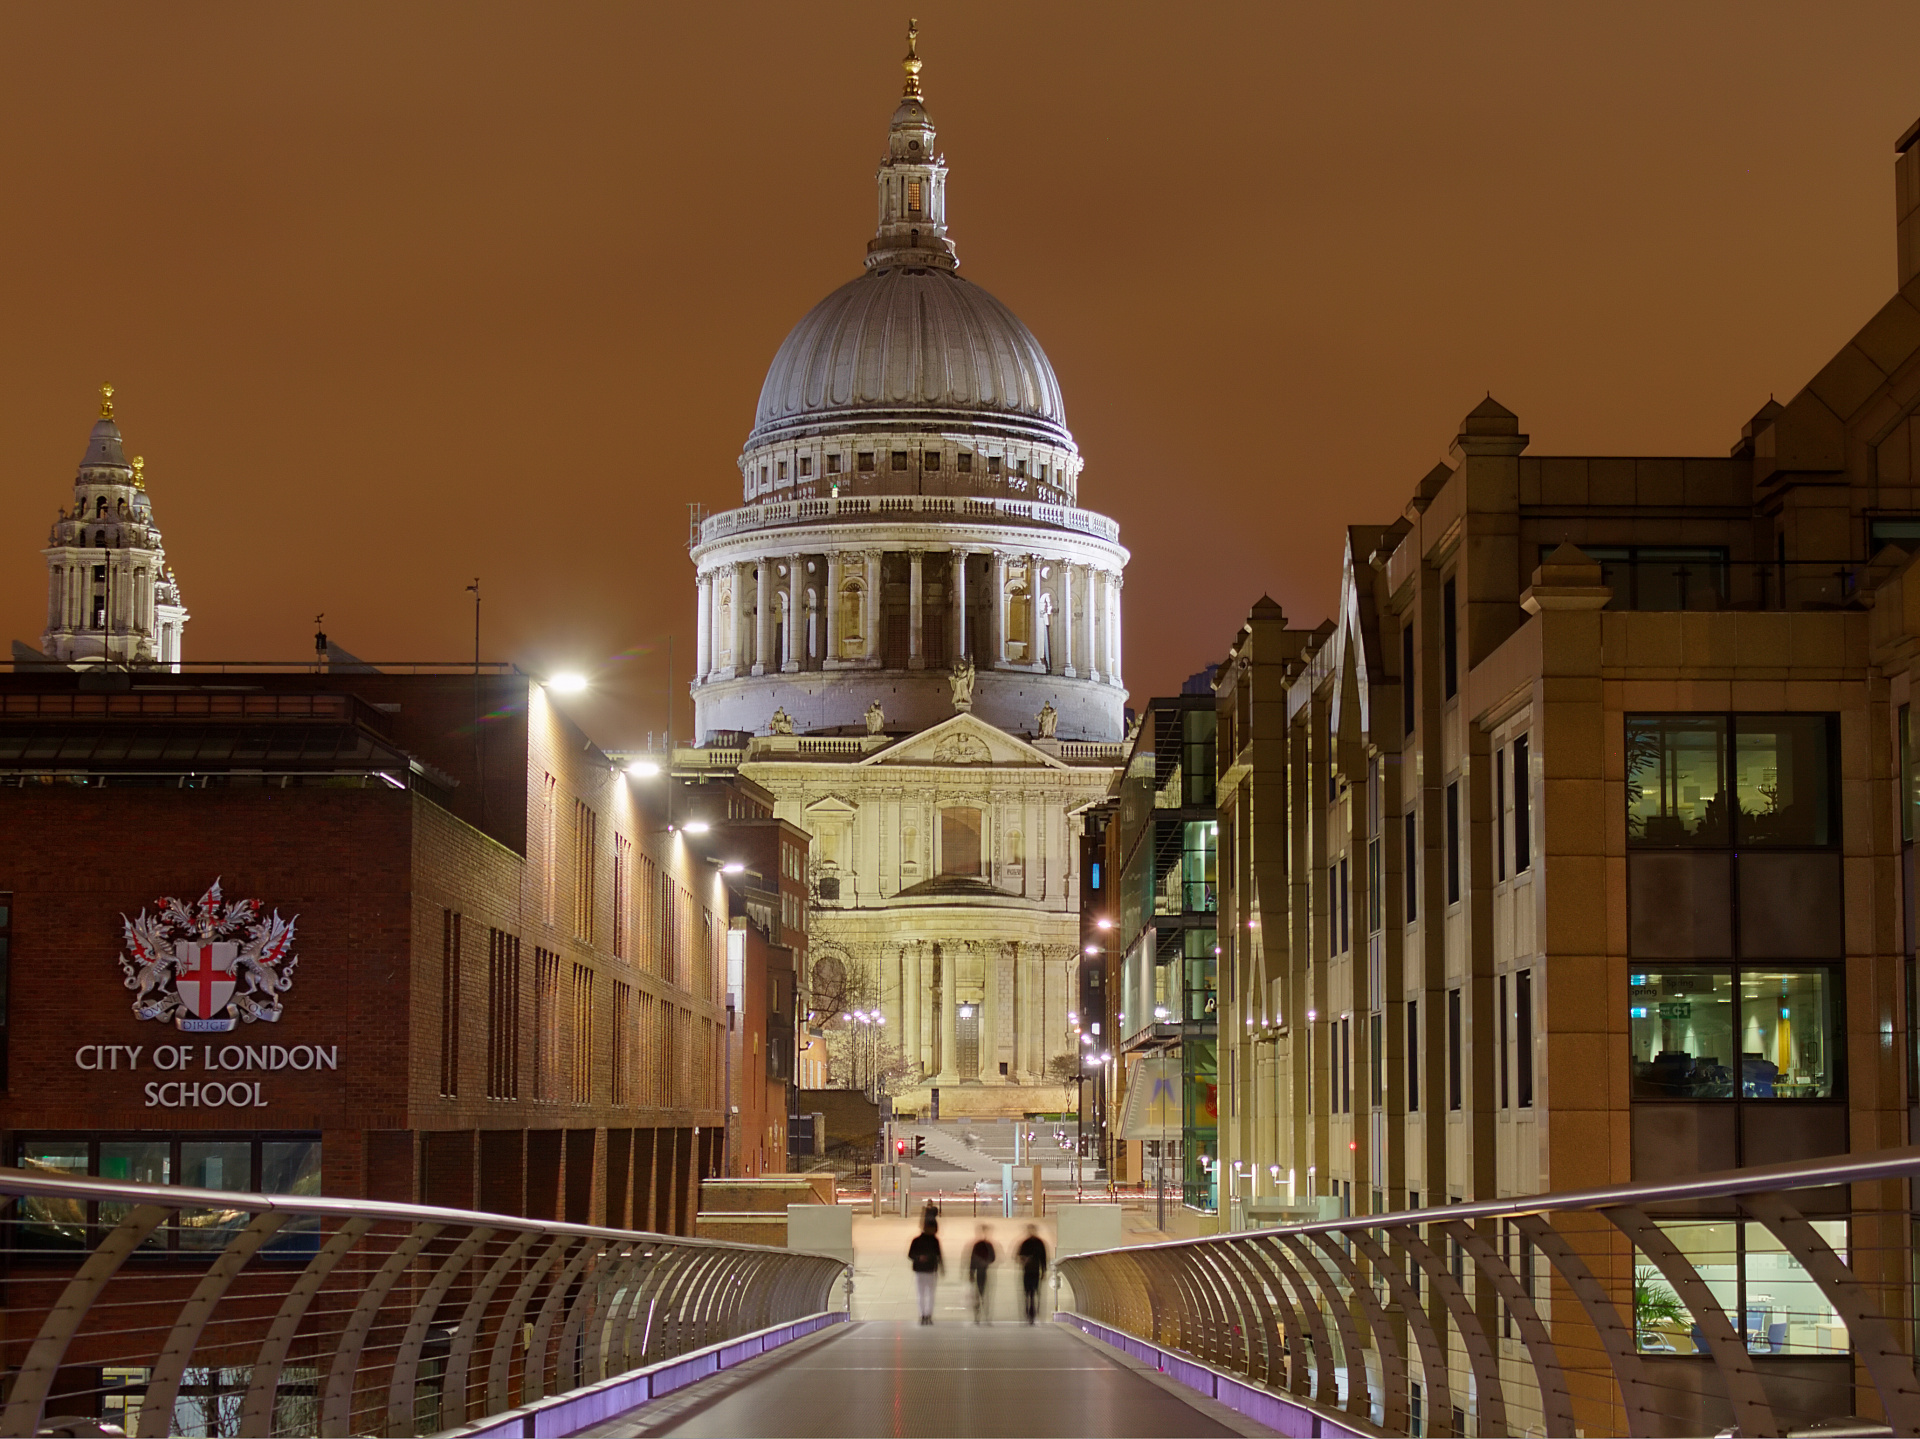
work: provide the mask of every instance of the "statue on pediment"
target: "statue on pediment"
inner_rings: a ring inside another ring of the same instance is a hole
[[[971,711],[976,672],[973,661],[968,655],[954,665],[949,677],[952,690],[952,701],[956,711],[965,712]]]
[[[1036,717],[1038,737],[1048,739],[1056,738],[1058,713],[1049,699]]]
[[[769,725],[772,735],[794,735],[794,725],[792,719],[782,707],[776,709],[770,718]]]
[[[876,699],[869,706],[864,714],[868,736],[878,736],[884,734],[886,719],[881,703]]]

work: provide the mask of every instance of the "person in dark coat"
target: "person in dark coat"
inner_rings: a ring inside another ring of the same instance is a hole
[[[928,1222],[910,1244],[908,1256],[917,1284],[921,1325],[931,1325],[936,1283],[939,1275],[944,1272],[944,1257],[932,1223]]]
[[[1027,1236],[1018,1247],[1017,1256],[1021,1265],[1027,1323],[1032,1324],[1036,1321],[1039,1288],[1048,1263],[1046,1246],[1038,1233],[1037,1226],[1029,1225]]]
[[[991,1239],[988,1225],[978,1225],[976,1238],[969,1252],[969,1271],[974,1293],[974,1318],[976,1323],[985,1322],[988,1308],[987,1295],[989,1271],[997,1259],[997,1252]]]

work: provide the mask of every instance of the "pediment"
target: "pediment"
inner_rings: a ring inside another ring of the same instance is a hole
[[[839,794],[828,793],[807,803],[804,807],[804,812],[809,816],[821,816],[838,814],[851,815],[856,812],[859,807],[857,803]]]
[[[1064,769],[1068,767],[1022,739],[1001,730],[968,713],[960,713],[922,732],[905,738],[859,761],[864,766],[908,766],[960,768],[1011,767]]]

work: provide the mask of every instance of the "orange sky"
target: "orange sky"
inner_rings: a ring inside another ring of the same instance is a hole
[[[112,381],[190,607],[189,658],[302,659],[319,611],[336,641],[372,659],[457,658],[471,650],[468,580],[484,577],[488,655],[596,670],[601,691],[582,714],[608,744],[663,727],[666,635],[678,647],[681,735],[693,622],[685,506],[738,504],[737,458],[767,361],[809,305],[859,270],[909,7],[868,4],[410,4],[17,4],[0,9],[0,538],[0,605],[9,635],[37,642],[44,620],[43,538],[69,487],[103,379]],[[1081,503],[1117,517],[1133,556],[1126,587],[1127,678],[1137,701],[1217,659],[1263,589],[1308,623],[1332,603],[1343,524],[1388,519],[1489,387],[1548,453],[1722,453],[1769,392],[1790,395],[1894,289],[1891,143],[1920,113],[1920,7],[1910,3],[1537,6],[918,3],[928,99],[952,173],[948,205],[963,270],[1022,315],[1052,356],[1084,456]]]

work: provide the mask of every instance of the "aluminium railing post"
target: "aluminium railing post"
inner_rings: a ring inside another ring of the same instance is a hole
[[[623,1310],[631,1307],[625,1304],[642,1266],[637,1243],[615,1252],[611,1261],[600,1270],[594,1308],[597,1321],[589,1324],[586,1331],[581,1366],[581,1383],[594,1384],[620,1370],[610,1368],[611,1340]]]
[[[435,1313],[453,1283],[495,1230],[485,1226],[476,1226],[447,1256],[414,1305],[396,1355],[389,1391],[386,1431],[390,1439],[407,1439],[415,1430],[415,1386],[419,1358]],[[445,1381],[443,1372],[443,1407]]]
[[[559,1272],[552,1278],[535,1317],[527,1344],[523,1371],[522,1404],[547,1396],[548,1360],[558,1319],[568,1294],[596,1253],[598,1240],[583,1238],[575,1241],[576,1247]],[[555,1352],[556,1381],[560,1367],[559,1356]]]
[[[283,1212],[268,1210],[255,1215],[249,1224],[234,1234],[183,1306],[153,1366],[139,1414],[163,1417],[164,1433],[174,1413],[176,1396],[187,1365],[209,1319],[233,1282],[264,1243],[292,1217]]]
[[[1848,1326],[1853,1349],[1870,1374],[1888,1422],[1896,1433],[1920,1434],[1920,1390],[1911,1358],[1902,1351],[1885,1319],[1862,1301],[1862,1283],[1803,1216],[1779,1193],[1748,1196],[1740,1202],[1799,1262]]]
[[[600,1310],[605,1293],[608,1268],[620,1261],[611,1241],[588,1240],[586,1267],[561,1298],[555,1364],[555,1392],[562,1393],[592,1381],[586,1362],[586,1330]]]
[[[1693,1317],[1709,1347],[1733,1413],[1735,1428],[1744,1435],[1773,1436],[1782,1432],[1743,1342],[1735,1333],[1720,1306],[1691,1263],[1656,1224],[1637,1206],[1614,1206],[1599,1210],[1652,1262]]]
[[[451,1338],[443,1385],[443,1416],[448,1427],[456,1427],[466,1421],[472,1357],[494,1296],[507,1276],[524,1258],[539,1236],[535,1231],[529,1230],[514,1236],[492,1263],[469,1300]]]
[[[1259,1289],[1277,1315],[1283,1333],[1278,1356],[1282,1361],[1279,1387],[1302,1396],[1310,1395],[1312,1382],[1307,1373],[1306,1365],[1310,1347],[1303,1334],[1296,1306],[1270,1255],[1255,1242],[1243,1240],[1238,1246],[1243,1262],[1258,1275]],[[1268,1384],[1274,1384],[1273,1366],[1270,1361]]]
[[[1436,1329],[1418,1293],[1398,1260],[1403,1254],[1411,1261],[1412,1255],[1402,1244],[1397,1253],[1387,1249],[1387,1242],[1399,1244],[1408,1225],[1381,1226],[1381,1238],[1368,1230],[1356,1230],[1352,1236],[1356,1248],[1366,1255],[1400,1308],[1420,1356],[1424,1390],[1429,1399],[1431,1419],[1426,1432],[1438,1436],[1451,1435],[1452,1395],[1449,1358],[1443,1333]],[[1411,1389],[1406,1390],[1410,1418]]]
[[[1366,1347],[1361,1343],[1348,1298],[1342,1295],[1338,1285],[1306,1243],[1306,1237],[1282,1232],[1276,1238],[1298,1258],[1300,1266],[1323,1297],[1333,1316],[1341,1341],[1347,1374],[1347,1396],[1344,1406],[1347,1412],[1364,1421],[1371,1421],[1371,1383],[1366,1362]]]
[[[315,1253],[283,1299],[251,1368],[248,1388],[241,1405],[240,1432],[249,1435],[269,1435],[272,1431],[278,1386],[285,1362],[310,1305],[336,1266],[372,1227],[373,1219],[356,1216],[344,1220]]]
[[[1320,1231],[1310,1236],[1324,1256],[1331,1259],[1346,1281],[1349,1294],[1361,1305],[1380,1360],[1383,1426],[1393,1432],[1407,1427],[1409,1396],[1409,1371],[1404,1354],[1375,1291],[1341,1241],[1357,1242],[1357,1235],[1368,1231],[1360,1229],[1336,1238]],[[1373,1253],[1363,1247],[1362,1252],[1373,1264]],[[1360,1416],[1370,1419],[1370,1411]]]
[[[1461,1339],[1474,1379],[1474,1397],[1480,1434],[1498,1434],[1508,1429],[1507,1415],[1497,1356],[1475,1309],[1441,1257],[1409,1226],[1402,1242],[1426,1274],[1433,1291],[1440,1296]]]
[[[537,1286],[549,1271],[558,1264],[574,1241],[573,1236],[561,1235],[553,1238],[539,1257],[527,1266],[503,1313],[490,1355],[487,1384],[486,1413],[497,1413],[514,1406],[511,1396],[511,1374],[513,1349],[521,1343],[525,1311]],[[527,1392],[527,1361],[522,1362],[522,1402],[531,1397]]]
[[[0,1416],[0,1431],[10,1435],[33,1435],[39,1430],[47,1397],[71,1341],[99,1294],[133,1252],[172,1211],[158,1204],[144,1204],[134,1207],[95,1247],[49,1311],[20,1369],[14,1374],[6,1408]]]
[[[1557,1228],[1541,1215],[1516,1217],[1516,1227],[1563,1277],[1595,1330],[1611,1365],[1623,1408],[1626,1433],[1634,1439],[1644,1439],[1654,1433],[1661,1417],[1654,1403],[1644,1364],[1638,1353],[1635,1329],[1621,1319],[1620,1313],[1590,1268]]]
[[[1245,1307],[1258,1317],[1261,1355],[1257,1375],[1251,1360],[1251,1326],[1249,1327],[1248,1372],[1250,1377],[1270,1386],[1275,1386],[1276,1363],[1282,1354],[1278,1325],[1264,1280],[1253,1264],[1251,1255],[1244,1242],[1238,1239],[1220,1244],[1216,1256],[1224,1267],[1230,1269],[1237,1278],[1236,1287],[1245,1300]]]
[[[358,1299],[330,1359],[321,1399],[320,1433],[328,1439],[342,1439],[353,1432],[353,1406],[360,1373],[360,1359],[367,1340],[391,1289],[425,1246],[445,1227],[437,1222],[417,1222],[397,1244]]]
[[[1534,1304],[1492,1245],[1471,1225],[1454,1220],[1437,1226],[1472,1256],[1481,1274],[1490,1279],[1499,1299],[1504,1300],[1521,1333],[1537,1382],[1542,1411],[1542,1422],[1547,1434],[1572,1439],[1575,1429],[1571,1393],[1553,1341]]]
[[[1304,1393],[1318,1402],[1330,1405],[1338,1390],[1335,1374],[1334,1345],[1315,1289],[1298,1271],[1277,1232],[1248,1241],[1259,1246],[1293,1291],[1298,1309],[1306,1320],[1313,1366],[1313,1375],[1309,1386],[1303,1390],[1296,1384],[1295,1392]]]

